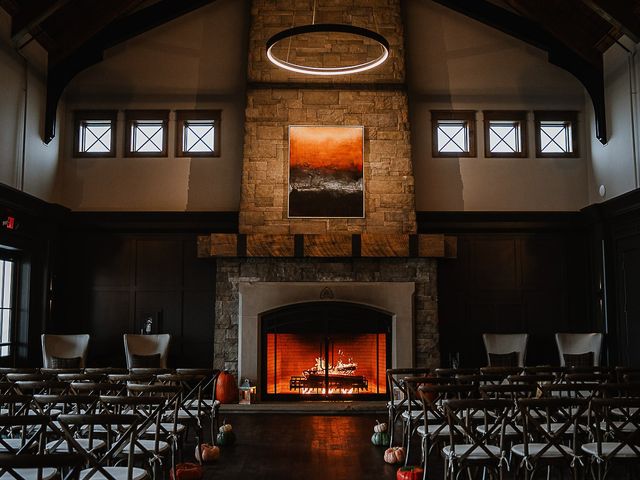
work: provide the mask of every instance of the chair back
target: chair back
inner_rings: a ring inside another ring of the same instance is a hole
[[[574,450],[566,446],[566,436],[571,434],[573,438],[571,443],[577,452],[578,438],[583,432],[579,422],[588,411],[589,400],[581,398],[560,397],[562,398],[545,398],[523,399],[518,400],[517,404],[522,417],[524,458],[533,466],[549,451],[558,452],[560,460],[564,459],[568,465],[573,465],[575,460]],[[543,444],[542,448],[529,451],[529,445],[532,441]]]
[[[603,337],[602,333],[556,333],[555,337],[561,366],[566,366],[566,362],[565,355],[577,355],[589,353],[593,353],[593,366],[600,366],[600,356]]]
[[[489,366],[492,366],[491,358],[490,354],[508,354],[514,352],[518,352],[518,357],[517,366],[524,367],[526,359],[527,346],[528,338],[528,334],[524,333],[512,334],[499,334],[483,333],[483,340],[487,354],[487,361]]]
[[[513,401],[501,399],[464,399],[460,400],[444,400],[444,408],[449,427],[450,445],[450,457],[460,464],[472,461],[476,464],[483,463],[494,466],[502,465],[505,453],[504,444],[506,426],[515,423],[515,410]],[[465,446],[456,453],[456,444],[462,436],[456,432],[462,432]],[[499,448],[497,452],[488,446],[496,444]],[[483,425],[484,429],[477,429],[479,419]]]
[[[139,334],[124,334],[123,337],[127,366],[129,369],[134,368],[133,355],[146,356],[160,354],[160,363],[158,367],[162,369],[167,369],[167,363],[168,353],[171,336],[170,334],[141,335]]]
[[[79,472],[85,464],[85,458],[79,454],[60,453],[52,454],[23,454],[17,455],[9,453],[0,453],[0,476],[6,478],[12,478],[16,480],[34,480],[34,474],[37,479],[46,478],[47,469],[64,469],[66,474],[64,475],[64,479],[75,478],[79,477]]]
[[[90,339],[90,335],[86,334],[68,335],[41,334],[41,339],[43,362],[43,368],[53,368],[54,364],[54,357],[67,359],[80,357],[80,368],[84,368]]]
[[[640,457],[640,398],[616,398],[614,399],[593,399],[590,406],[590,416],[593,420],[597,446],[597,454],[599,458],[607,461],[619,455],[627,459],[632,458],[637,462]],[[603,449],[603,440],[605,440],[609,448]]]

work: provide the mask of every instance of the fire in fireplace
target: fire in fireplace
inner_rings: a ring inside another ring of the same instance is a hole
[[[284,307],[262,315],[262,399],[303,399],[382,398],[386,393],[385,370],[390,363],[391,327],[391,316],[385,313],[367,306],[340,302],[312,302]]]

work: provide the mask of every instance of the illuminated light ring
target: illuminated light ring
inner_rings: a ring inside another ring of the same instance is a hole
[[[384,37],[376,32],[364,28],[341,24],[313,24],[290,28],[282,31],[272,36],[266,43],[266,53],[269,60],[278,67],[291,71],[304,74],[317,75],[344,75],[358,73],[372,69],[380,65],[386,61],[389,56],[389,43]],[[382,49],[381,55],[377,58],[365,63],[343,67],[314,67],[295,64],[278,58],[274,55],[272,51],[275,45],[283,40],[307,33],[346,33],[372,40],[379,44]]]

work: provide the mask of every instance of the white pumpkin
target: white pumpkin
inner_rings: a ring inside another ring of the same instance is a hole
[[[381,423],[377,421],[376,420],[376,424],[374,427],[374,431],[375,433],[386,432],[387,430],[387,424],[385,423]]]
[[[405,458],[405,452],[404,448],[400,447],[392,447],[385,450],[384,456],[384,460],[386,463],[393,464],[400,463],[404,462]]]

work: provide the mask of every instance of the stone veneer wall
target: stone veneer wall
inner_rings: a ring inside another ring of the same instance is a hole
[[[247,282],[343,282],[347,281],[362,282],[415,282],[414,311],[414,336],[416,356],[415,366],[436,368],[440,365],[437,308],[437,261],[433,259],[351,259],[329,260],[307,259],[255,259],[217,259],[214,347],[214,368],[225,369],[237,374],[238,360],[239,283]],[[319,300],[315,298],[308,301]]]
[[[399,0],[318,0],[316,23],[342,23],[365,27],[382,33],[390,43],[390,58],[386,63],[368,73],[321,78],[293,73],[276,68],[266,59],[265,44],[270,36],[289,27],[311,23],[312,0],[253,0],[250,35],[249,76],[245,125],[244,155],[240,212],[240,233],[292,234],[299,233],[416,233],[414,187],[404,61],[403,30]],[[288,129],[289,125],[363,125],[365,134],[364,157],[365,219],[288,219]],[[320,37],[321,49],[306,44],[308,54],[326,51],[325,45],[332,45],[333,50],[320,58],[320,62],[341,60],[358,63],[371,58],[370,47],[357,41],[326,43]]]

